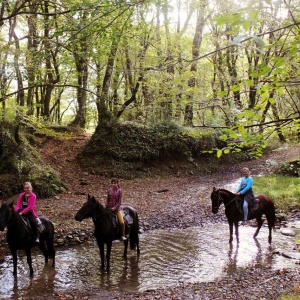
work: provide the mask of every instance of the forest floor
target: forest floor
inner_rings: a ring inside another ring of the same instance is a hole
[[[225,222],[224,213],[219,212],[216,216],[211,213],[210,196],[213,187],[223,187],[230,181],[240,178],[240,169],[245,166],[249,167],[253,176],[271,173],[276,164],[300,156],[300,146],[285,146],[258,159],[234,164],[220,164],[217,172],[213,173],[209,172],[198,175],[194,175],[188,172],[166,176],[158,168],[157,173],[147,177],[120,181],[123,192],[123,203],[129,204],[136,208],[139,214],[142,231],[157,229],[174,228],[185,228],[195,226],[202,226],[208,223]],[[50,199],[38,199],[38,210],[39,214],[47,217],[54,222],[56,230],[56,243],[61,245],[72,244],[84,232],[87,239],[92,237],[93,226],[90,220],[79,223],[74,220],[74,216],[77,211],[87,199],[87,193],[92,194],[103,203],[105,202],[105,192],[110,183],[110,178],[88,172],[78,164],[76,158],[78,153],[90,138],[90,134],[80,134],[67,140],[49,139],[40,138],[39,150],[45,162],[57,171],[67,187],[67,191]],[[206,283],[180,283],[176,286],[164,289],[133,293],[116,291],[109,291],[98,289],[85,291],[79,290],[72,290],[60,291],[52,295],[45,295],[45,299],[148,299],[276,299],[282,294],[295,289],[294,285],[300,282],[300,273],[295,270],[274,271],[263,268],[250,268],[226,278]],[[39,297],[29,299],[44,299]],[[176,161],[172,163],[176,165]]]

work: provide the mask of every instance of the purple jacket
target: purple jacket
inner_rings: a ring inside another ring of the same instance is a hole
[[[23,193],[19,194],[16,206],[15,207],[15,211],[22,211],[22,213],[26,215],[27,213],[31,211],[35,218],[39,217],[36,211],[36,196],[32,191],[28,197],[28,205],[27,207],[23,209],[22,199],[25,194],[25,192],[21,192]]]
[[[110,188],[107,191],[107,196],[106,207],[110,208],[114,211],[116,211],[120,210],[120,208],[122,201],[122,190],[119,188],[116,189]]]

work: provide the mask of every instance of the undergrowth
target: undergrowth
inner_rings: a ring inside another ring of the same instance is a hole
[[[273,199],[277,208],[284,210],[289,210],[297,208],[300,208],[300,177],[294,177],[282,175],[270,175],[268,176],[260,177],[256,177],[254,181],[254,192],[259,191],[259,193],[268,195]]]
[[[39,197],[49,197],[66,190],[65,185],[60,179],[57,173],[49,166],[44,163],[37,150],[37,146],[34,142],[34,134],[41,134],[41,128],[35,132],[34,128],[34,124],[32,124],[25,119],[18,123],[0,122],[1,127],[0,134],[0,190],[8,197],[13,196],[21,191],[23,182],[27,181],[31,182],[35,191]],[[57,138],[58,135],[53,132],[51,136]],[[49,129],[45,129],[45,133],[49,134]]]

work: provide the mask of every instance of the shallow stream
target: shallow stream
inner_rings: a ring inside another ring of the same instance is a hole
[[[268,228],[263,226],[256,240],[252,238],[255,228],[248,226],[240,227],[240,242],[237,247],[235,240],[231,248],[228,243],[229,233],[227,224],[221,224],[204,227],[194,227],[186,229],[158,230],[146,232],[140,235],[141,253],[138,259],[135,251],[129,251],[127,262],[122,258],[123,244],[119,242],[113,243],[111,263],[111,272],[108,274],[100,270],[100,264],[99,251],[97,245],[92,243],[88,245],[57,249],[56,258],[56,268],[54,269],[49,265],[44,266],[43,256],[35,250],[33,254],[33,265],[35,272],[33,278],[30,278],[26,258],[21,251],[19,255],[18,274],[15,278],[12,274],[12,259],[10,255],[0,256],[0,273],[1,299],[18,299],[22,297],[39,296],[68,288],[85,289],[94,287],[125,291],[141,291],[160,288],[177,284],[179,282],[201,282],[212,281],[250,266],[266,266],[274,269],[291,268],[300,268],[295,260],[286,258],[273,252],[291,251],[295,243],[295,237],[285,236],[278,231],[273,234],[273,245],[269,246],[267,242]]]

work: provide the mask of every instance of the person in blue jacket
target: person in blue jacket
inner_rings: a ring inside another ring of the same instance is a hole
[[[245,167],[242,169],[242,173],[243,177],[236,191],[235,195],[240,195],[244,197],[243,208],[244,215],[242,225],[246,225],[247,224],[248,216],[248,210],[249,204],[253,204],[255,197],[252,189],[253,183],[253,179],[250,175],[250,169]]]

